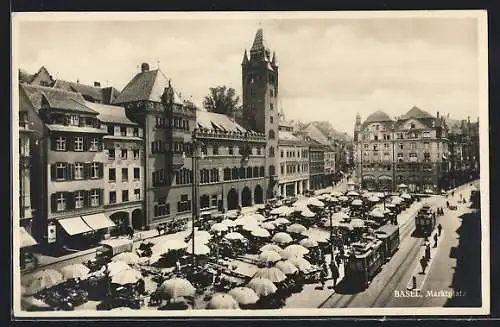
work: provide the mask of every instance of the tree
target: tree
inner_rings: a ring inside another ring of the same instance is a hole
[[[236,91],[232,88],[228,88],[225,86],[218,86],[209,88],[209,94],[204,98],[203,103],[204,108],[211,112],[213,112],[227,115],[231,115],[235,113],[239,108],[239,104],[240,98],[236,95]]]

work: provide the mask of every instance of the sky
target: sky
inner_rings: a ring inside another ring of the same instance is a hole
[[[353,134],[356,112],[364,119],[375,110],[383,110],[393,117],[404,114],[414,105],[435,115],[437,111],[457,119],[477,119],[479,103],[478,27],[476,18],[327,18],[286,18],[274,19],[269,15],[264,18],[212,19],[206,15],[198,19],[163,19],[120,21],[109,20],[73,21],[52,20],[23,22],[16,25],[18,40],[15,44],[17,66],[32,73],[44,65],[55,78],[90,84],[97,81],[121,90],[138,71],[142,62],[148,62],[152,69],[159,67],[183,96],[200,105],[209,88],[219,85],[231,86],[241,95],[241,63],[245,49],[250,50],[257,28],[263,28],[265,41],[278,58],[281,103],[287,119],[303,121],[328,120],[336,130]]]

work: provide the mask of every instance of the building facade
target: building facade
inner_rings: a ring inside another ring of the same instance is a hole
[[[333,143],[330,139],[330,145],[329,143],[326,147],[325,145],[324,160],[324,174],[323,187],[325,187],[332,186],[334,182],[336,170],[335,162],[336,154],[335,149],[333,145]]]
[[[264,39],[263,31],[260,27],[256,33],[249,57],[245,49],[242,64],[242,97],[243,103],[241,124],[247,129],[266,135],[265,162],[265,175],[266,183],[264,188],[266,192],[266,199],[272,198],[277,194],[278,176],[277,166],[278,164],[278,113],[278,89],[279,74],[276,54],[271,52]]]
[[[325,176],[324,173],[325,169],[324,166],[325,162],[324,158],[325,150],[325,146],[315,140],[310,138],[305,138],[309,146],[309,164],[310,180],[309,182],[310,188],[308,189],[312,191],[320,189],[324,187],[324,180]]]
[[[33,223],[33,232],[39,240],[51,243],[77,246],[100,239],[114,224],[103,214],[104,196],[103,179],[104,169],[103,137],[106,133],[97,117],[98,113],[85,105],[85,100],[80,94],[49,87],[30,85],[21,85],[37,115],[35,122],[38,137],[33,150],[33,172],[32,193],[37,195],[32,197],[32,204],[36,209],[36,218]]]
[[[356,167],[358,177],[362,187],[370,190],[389,191],[397,189],[397,185],[406,184],[411,192],[423,192],[427,190],[439,191],[444,185],[443,179],[448,173],[448,142],[447,129],[443,117],[439,117],[439,112],[436,117],[414,106],[405,114],[394,120],[381,110],[372,114],[361,124],[361,117],[357,114],[354,134]]]
[[[131,226],[138,231],[146,226],[143,213],[144,179],[144,153],[143,130],[138,125],[127,118],[125,114],[125,108],[121,107],[87,102],[87,106],[97,112],[102,128],[106,130],[107,134],[103,136],[103,150],[105,155],[103,176],[104,182],[104,205],[105,213],[115,224],[125,227]]]
[[[309,173],[309,151],[308,146],[302,137],[294,135],[292,126],[285,121],[281,121],[279,128],[279,162],[278,178],[279,182],[278,191],[278,195],[282,197],[293,197],[297,195],[302,194],[310,188]]]

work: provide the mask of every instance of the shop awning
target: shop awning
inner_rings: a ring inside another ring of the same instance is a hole
[[[58,220],[59,223],[67,233],[71,236],[94,231],[79,217],[73,217],[75,218],[70,218]]]
[[[24,227],[20,227],[19,230],[20,243],[20,247],[23,248],[33,246],[38,244],[34,238],[26,231]]]
[[[97,213],[99,214],[95,214],[86,216],[82,216],[83,221],[89,226],[93,229],[96,230],[103,229],[116,226],[113,222],[112,220],[107,217],[102,213]]]

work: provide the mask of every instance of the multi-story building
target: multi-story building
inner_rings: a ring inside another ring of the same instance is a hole
[[[142,128],[144,132],[144,203],[145,227],[150,228],[160,224],[169,224],[178,219],[187,219],[192,213],[192,192],[189,191],[193,180],[190,157],[192,150],[192,135],[195,128],[196,108],[183,102],[161,70],[150,70],[148,63],[143,63],[140,71],[130,81],[115,100],[114,104],[125,107],[127,117]]]
[[[103,167],[105,159],[103,151],[103,136],[108,132],[101,127],[97,112],[87,106],[84,98],[78,93],[65,91],[57,88],[34,85],[21,84],[20,88],[28,96],[30,104],[26,109],[33,113],[33,124],[37,138],[33,147],[32,184],[32,204],[36,209],[32,230],[38,239],[46,242],[77,246],[100,239],[113,224],[103,213],[104,196],[103,181]]]
[[[333,145],[333,141],[329,139],[329,144],[325,146],[324,159],[324,174],[323,187],[327,187],[332,185],[334,181],[335,175],[335,159],[336,155],[335,148]]]
[[[144,175],[144,152],[143,129],[126,117],[124,107],[87,102],[87,106],[98,113],[98,118],[101,123],[101,128],[106,130],[107,134],[103,136],[103,148],[105,156],[103,176],[104,180],[104,207],[105,213],[115,224],[127,227],[132,225],[134,229],[143,229],[146,225],[143,213]]]
[[[245,49],[242,64],[242,96],[243,102],[242,115],[240,123],[247,129],[266,135],[265,162],[265,190],[267,199],[274,197],[277,191],[278,179],[277,181],[278,149],[278,102],[278,81],[279,74],[276,54],[271,52],[264,39],[262,28],[259,28],[255,36],[249,57]]]
[[[457,120],[451,119],[448,115],[445,119],[447,125],[449,129],[449,150],[450,172],[449,176],[447,179],[450,187],[455,187],[473,179],[479,178],[479,122],[471,123],[470,118],[466,120]]]
[[[33,214],[31,203],[31,153],[31,141],[34,131],[31,127],[30,118],[33,114],[33,110],[31,109],[31,104],[24,90],[21,89],[19,99],[19,176],[19,220],[20,226],[30,233]]]
[[[320,189],[324,187],[324,160],[325,146],[314,139],[306,136],[306,141],[309,147],[309,176],[310,180],[309,182],[310,188],[308,189],[312,191]]]
[[[282,114],[279,124],[279,161],[278,178],[279,182],[278,191],[278,195],[285,197],[292,197],[303,193],[309,189],[309,153],[308,145],[302,137],[294,135],[292,125],[286,121]]]
[[[439,112],[436,117],[414,106],[405,114],[394,120],[381,110],[372,114],[361,124],[361,117],[357,114],[354,136],[357,173],[363,188],[371,190],[397,190],[397,185],[406,184],[412,192],[423,192],[429,189],[436,191],[444,186],[443,178],[448,172],[448,146],[447,129],[443,117],[439,117]]]
[[[264,203],[265,199],[265,155],[266,137],[263,133],[259,133],[245,129],[229,117],[225,115],[201,110],[197,110],[196,116],[197,126],[195,137],[200,144],[201,154],[199,161],[199,199],[200,209],[206,212],[232,210],[243,207]]]

